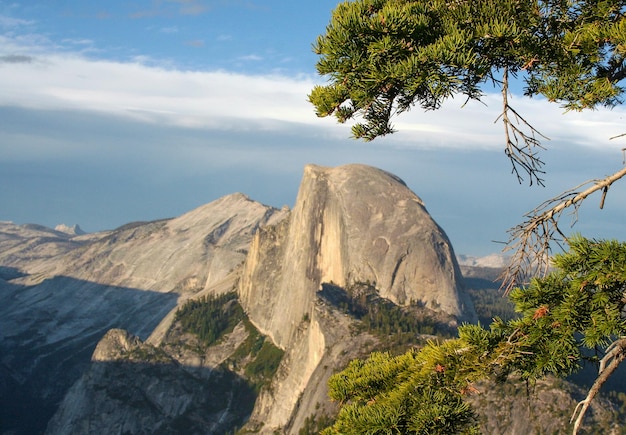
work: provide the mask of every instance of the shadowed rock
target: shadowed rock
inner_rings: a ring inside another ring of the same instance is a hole
[[[19,433],[41,433],[50,417],[68,389],[89,365],[91,355],[97,343],[110,328],[123,328],[144,340],[159,326],[164,330],[177,304],[200,293],[217,288],[222,292],[232,290],[236,270],[244,260],[253,233],[261,226],[279,221],[289,213],[253,201],[243,194],[232,194],[173,219],[130,224],[113,231],[75,236],[36,225],[17,225],[0,221],[0,406],[1,430],[15,430]]]
[[[421,200],[398,178],[382,170],[358,164],[332,168],[307,165],[293,212],[266,207],[240,194],[229,195],[174,219],[128,224],[113,231],[77,236],[36,226],[0,225],[0,303],[0,348],[4,353],[2,373],[7,373],[9,390],[24,391],[28,385],[30,397],[46,402],[49,416],[71,383],[78,378],[48,427],[49,433],[101,433],[105,431],[141,433],[222,433],[242,424],[257,433],[295,433],[326,398],[328,377],[351,359],[363,356],[378,344],[376,336],[354,332],[355,319],[332,306],[332,299],[319,297],[323,284],[334,284],[342,296],[351,284],[370,282],[381,296],[401,305],[417,304],[445,316],[470,320],[476,316],[460,282],[461,276],[448,238],[430,216]],[[241,367],[224,370],[220,367],[241,349],[247,336],[237,327],[226,341],[195,355],[196,346],[175,332],[175,307],[188,299],[231,291],[235,285],[250,322],[285,352],[269,387],[261,389],[258,397],[241,383]],[[236,411],[235,403],[247,403],[242,412]],[[65,366],[68,376],[57,377]]]

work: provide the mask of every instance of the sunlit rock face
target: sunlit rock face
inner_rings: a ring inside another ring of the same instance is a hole
[[[378,337],[354,329],[357,321],[323,296],[322,286],[343,290],[356,283],[372,283],[381,296],[401,305],[418,304],[447,318],[471,320],[476,316],[460,282],[461,276],[448,238],[426,211],[423,203],[399,178],[379,169],[357,164],[331,168],[309,165],[305,169],[294,210],[267,207],[239,194],[229,195],[176,218],[152,222],[133,223],[111,231],[87,234],[0,222],[0,374],[6,374],[0,397],[6,414],[28,407],[10,405],[7,398],[36,405],[47,418],[30,433],[41,433],[53,413],[47,433],[182,433],[225,433],[242,426],[256,433],[297,433],[310,416],[327,406],[327,378],[354,358],[363,357],[381,344]],[[235,290],[250,322],[285,352],[269,386],[257,392],[246,389],[245,370],[231,362],[248,338],[247,328],[239,324],[227,338],[200,353],[189,334],[176,333],[175,311],[184,301]]]
[[[239,288],[240,300],[251,321],[280,347],[287,351],[285,360],[292,362],[281,374],[282,378],[274,386],[271,394],[262,395],[250,420],[258,421],[268,433],[305,415],[304,408],[312,412],[312,405],[301,397],[320,397],[311,391],[313,382],[319,389],[328,373],[320,374],[320,367],[336,366],[341,359],[335,350],[349,342],[357,344],[358,340],[350,336],[349,327],[337,320],[330,322],[327,313],[316,305],[317,293],[325,282],[345,287],[358,282],[374,283],[381,296],[401,305],[418,303],[435,311],[466,320],[473,320],[475,315],[472,305],[462,286],[460,272],[450,243],[444,232],[432,219],[421,200],[398,178],[382,170],[363,165],[350,165],[334,168],[306,165],[295,206],[289,218],[259,231],[254,237],[245,263]]]
[[[311,304],[324,281],[344,287],[356,282],[373,282],[382,296],[398,304],[420,303],[431,309],[465,319],[473,319],[474,312],[461,284],[461,275],[450,242],[444,232],[429,215],[422,201],[399,178],[379,169],[357,164],[331,168],[310,165],[306,166],[295,206],[289,219],[276,226],[259,231],[254,237],[245,266],[240,289],[242,303],[257,326],[282,347],[288,346],[293,338],[294,328],[311,308]]]

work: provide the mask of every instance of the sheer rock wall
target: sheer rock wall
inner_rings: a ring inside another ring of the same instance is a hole
[[[431,309],[466,320],[475,320],[475,313],[462,284],[461,274],[448,238],[430,216],[421,200],[398,178],[380,169],[356,164],[334,168],[306,165],[295,206],[289,218],[277,225],[263,228],[255,234],[244,267],[239,288],[240,301],[254,325],[288,353],[284,361],[291,361],[280,382],[274,385],[272,397],[258,401],[253,418],[263,422],[269,432],[288,423],[313,374],[329,349],[338,342],[335,331],[329,331],[320,323],[315,310],[316,293],[324,282],[346,287],[355,282],[374,282],[382,296],[398,304],[420,303]],[[343,340],[351,340],[347,326]]]

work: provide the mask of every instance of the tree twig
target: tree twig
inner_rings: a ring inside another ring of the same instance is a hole
[[[502,288],[506,295],[514,286],[526,284],[531,276],[544,275],[549,270],[551,246],[554,242],[559,243],[568,239],[559,228],[558,223],[561,213],[571,206],[575,217],[582,201],[592,194],[598,191],[603,191],[601,206],[603,206],[606,193],[612,184],[626,175],[626,167],[609,176],[600,180],[590,180],[545,202],[532,211],[526,214],[526,220],[519,225],[509,230],[509,240],[504,251],[514,251],[509,265],[500,277],[502,281]],[[592,185],[581,191],[578,190],[589,184]]]
[[[503,111],[496,121],[502,119],[504,127],[506,143],[505,148],[505,152],[512,164],[512,172],[516,175],[518,182],[522,182],[524,178],[520,172],[520,169],[529,176],[531,185],[535,182],[539,185],[544,185],[541,175],[545,173],[542,168],[544,163],[538,156],[535,148],[545,149],[541,144],[539,137],[549,140],[520,115],[509,103],[508,68],[505,67],[501,84],[502,88],[503,106]],[[509,114],[512,114],[517,122],[512,122]],[[524,132],[523,128],[527,129],[528,133]]]

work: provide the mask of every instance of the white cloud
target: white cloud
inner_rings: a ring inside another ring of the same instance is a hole
[[[259,61],[263,60],[263,57],[260,56],[255,54],[249,54],[251,55],[247,55],[238,57],[238,60],[249,61]]]
[[[62,40],[62,42],[71,44],[76,45],[93,45],[94,40],[84,38],[78,39],[71,39],[67,38]]]
[[[142,57],[128,63],[93,59],[71,54],[45,54],[36,50],[12,50],[0,50],[0,56],[28,55],[32,62],[3,63],[0,67],[0,79],[5,90],[0,95],[0,105],[51,110],[81,110],[103,112],[144,122],[186,127],[224,130],[259,128],[270,130],[292,128],[294,124],[305,124],[319,129],[321,134],[345,138],[350,135],[348,126],[335,124],[334,119],[318,119],[306,97],[314,84],[322,79],[313,76],[249,75],[224,71],[186,71],[156,66]],[[501,122],[494,123],[501,111],[500,95],[494,93],[486,96],[483,104],[476,102],[466,104],[459,98],[448,101],[440,110],[425,113],[417,108],[394,119],[398,133],[380,142],[408,148],[431,146],[466,147],[502,150],[503,130]],[[616,146],[615,141],[609,142],[608,138],[623,132],[623,109],[563,114],[559,107],[540,99],[531,100],[520,97],[511,100],[516,110],[554,142],[565,142],[578,144]]]
[[[28,26],[34,24],[34,21],[30,20],[26,20],[2,15],[0,15],[0,28],[7,29],[12,29],[24,26]]]
[[[0,71],[0,79],[8,90],[0,95],[0,105],[47,109],[73,109],[98,111],[124,116],[135,117],[138,111],[149,113],[155,112],[167,117],[166,121],[173,125],[198,127],[219,128],[228,120],[237,121],[246,120],[260,122],[264,120],[311,123],[316,119],[310,106],[306,101],[306,94],[314,84],[312,80],[277,77],[249,76],[219,71],[209,72],[180,71],[148,66],[141,63],[125,63],[89,60],[81,57],[56,54],[36,57],[37,62],[4,64]],[[142,116],[142,120],[149,122],[163,122],[163,118],[154,119]]]

